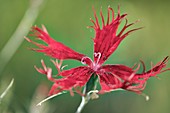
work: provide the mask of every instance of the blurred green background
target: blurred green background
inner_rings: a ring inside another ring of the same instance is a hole
[[[137,31],[133,33],[124,40],[113,55],[109,59],[106,63],[113,64],[123,64],[131,67],[141,59],[146,63],[148,70],[150,67],[151,60],[155,64],[160,61],[165,57],[170,54],[170,0],[139,0],[141,1],[133,0],[46,0],[42,7],[40,12],[36,20],[32,25],[36,25],[41,26],[43,23],[47,28],[50,35],[57,40],[67,45],[77,51],[86,54],[92,58],[93,44],[90,38],[94,36],[94,30],[85,28],[89,25],[93,25],[88,18],[93,17],[92,7],[93,5],[99,14],[100,7],[102,7],[105,18],[107,13],[107,7],[110,5],[116,12],[118,4],[120,4],[121,13],[128,13],[128,17],[129,22],[133,22],[138,19],[142,20],[131,28],[145,26],[142,30]],[[81,98],[79,95],[71,96],[67,94],[54,98],[40,106],[35,105],[46,96],[49,89],[52,84],[46,78],[46,76],[41,75],[34,69],[34,65],[41,67],[40,60],[44,59],[47,65],[53,68],[55,74],[57,73],[53,65],[50,61],[50,58],[40,53],[37,53],[29,50],[28,47],[34,47],[33,45],[24,40],[22,44],[4,69],[0,74],[0,94],[4,91],[12,78],[15,78],[14,84],[6,96],[2,100],[0,104],[0,112],[5,113],[74,113],[79,105]],[[99,99],[92,101],[90,101],[84,109],[82,113],[170,113],[170,72],[166,72],[160,75],[161,80],[152,77],[148,82],[144,93],[150,96],[150,100],[146,102],[144,97],[131,92],[123,91],[119,91],[101,95]],[[29,6],[30,2],[29,0],[0,0],[0,52],[12,35],[20,22]],[[80,62],[68,60],[63,62],[68,65],[67,69],[76,66],[82,65]],[[169,63],[167,67],[170,67]]]

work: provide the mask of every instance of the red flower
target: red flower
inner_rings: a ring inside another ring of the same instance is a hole
[[[26,39],[30,42],[34,44],[40,48],[36,49],[32,49],[38,52],[42,52],[50,56],[59,60],[72,59],[77,60],[86,65],[87,66],[81,66],[67,70],[62,71],[60,70],[61,66],[61,62],[53,61],[58,71],[58,75],[63,77],[60,79],[56,79],[52,77],[52,69],[47,67],[42,59],[43,69],[35,67],[37,71],[43,74],[47,75],[47,78],[54,83],[49,94],[56,94],[64,90],[69,90],[73,95],[72,90],[74,87],[75,91],[81,94],[81,88],[86,85],[86,93],[91,90],[93,90],[97,87],[94,87],[94,82],[98,79],[101,87],[99,93],[103,93],[112,91],[120,88],[138,93],[140,93],[145,87],[146,81],[151,77],[170,69],[163,70],[165,67],[169,57],[167,57],[161,62],[151,67],[150,71],[145,71],[145,66],[142,60],[141,62],[143,69],[143,73],[136,73],[140,67],[139,63],[136,69],[128,67],[120,64],[114,65],[102,65],[117,48],[123,39],[132,32],[142,28],[133,29],[128,31],[124,31],[128,28],[135,23],[128,24],[128,20],[124,18],[128,15],[126,14],[120,14],[120,11],[118,7],[118,13],[116,17],[114,17],[114,13],[113,9],[109,7],[108,10],[108,15],[106,23],[101,10],[100,14],[102,21],[102,28],[99,24],[97,16],[95,10],[94,13],[95,21],[91,19],[91,22],[95,25],[89,26],[95,30],[94,47],[94,61],[86,55],[76,52],[70,48],[59,42],[51,38],[43,25],[41,29],[36,26],[35,25],[32,29],[34,33],[33,35],[39,39],[44,41],[47,45],[37,43],[27,38]],[[118,28],[122,20],[126,20],[125,24],[121,31],[118,34]],[[112,16],[112,20],[110,20],[110,16]]]

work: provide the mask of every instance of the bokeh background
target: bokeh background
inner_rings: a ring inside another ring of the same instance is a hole
[[[90,16],[93,18],[92,6],[94,6],[98,13],[102,5],[102,7],[105,18],[107,13],[107,7],[110,5],[117,12],[117,6],[120,5],[121,13],[128,13],[127,19],[128,17],[129,22],[133,22],[138,19],[141,20],[131,28],[145,26],[142,30],[137,31],[133,33],[124,40],[113,55],[109,59],[106,63],[117,64],[123,64],[129,66],[133,66],[134,63],[138,63],[141,58],[144,61],[149,69],[151,60],[155,64],[170,54],[170,9],[170,0],[45,0],[41,7],[35,22],[28,25],[23,28],[33,25],[39,25],[44,24],[47,28],[51,36],[57,40],[67,45],[77,51],[86,54],[92,58],[93,45],[91,37],[94,37],[94,30],[85,28],[88,26],[93,24],[89,21]],[[68,94],[63,94],[63,95],[52,99],[42,105],[37,107],[36,104],[46,97],[52,83],[46,79],[46,76],[41,75],[34,69],[34,65],[41,67],[40,60],[44,59],[47,65],[53,68],[55,74],[57,73],[53,65],[50,60],[51,58],[43,55],[43,54],[34,52],[28,49],[30,47],[34,47],[33,45],[24,40],[21,45],[17,50],[8,63],[2,70],[0,74],[0,95],[3,92],[13,78],[15,79],[14,84],[2,100],[0,104],[0,112],[3,113],[74,113],[76,110],[81,100],[80,96],[76,94],[73,97]],[[159,75],[160,79],[154,78],[149,79],[144,93],[150,96],[150,100],[146,101],[144,97],[131,92],[123,91],[119,91],[101,95],[99,99],[91,101],[88,104],[84,109],[82,113],[170,113],[170,72],[166,72]],[[2,50],[13,34],[26,12],[29,8],[31,3],[37,0],[0,0],[0,51]],[[67,69],[75,66],[82,65],[80,62],[68,60],[63,62],[68,65]],[[16,38],[14,45],[19,44]],[[28,19],[28,20],[32,18],[31,14]],[[2,63],[1,68],[5,65]],[[19,32],[23,32],[22,28]],[[4,59],[0,58],[3,62]],[[12,52],[9,49],[8,52]],[[167,67],[170,67],[169,63]]]

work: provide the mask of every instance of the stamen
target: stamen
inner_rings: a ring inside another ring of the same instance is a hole
[[[87,63],[83,60],[88,57],[84,57],[81,59],[81,63],[85,65]]]
[[[99,51],[98,53],[94,53],[94,57],[97,57],[97,61],[96,63],[97,65],[101,57],[101,53]]]
[[[82,64],[86,64],[90,66],[92,66],[93,62],[91,59],[92,58],[90,58],[86,56],[82,58],[81,61]]]

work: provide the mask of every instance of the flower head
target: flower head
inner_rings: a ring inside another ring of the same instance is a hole
[[[95,83],[97,79],[100,84],[100,89],[99,93],[103,93],[113,91],[117,89],[122,89],[135,92],[140,94],[145,87],[147,81],[151,77],[153,77],[160,73],[170,69],[164,69],[168,60],[168,57],[164,58],[164,60],[154,66],[151,66],[151,70],[145,71],[145,66],[143,61],[141,61],[143,68],[143,73],[138,73],[139,67],[140,69],[140,64],[131,68],[127,66],[119,64],[111,65],[102,65],[117,48],[123,39],[127,37],[130,33],[141,28],[132,29],[127,31],[127,29],[135,23],[129,23],[126,18],[127,14],[120,14],[120,10],[118,7],[118,12],[116,17],[114,17],[115,14],[113,9],[109,6],[108,11],[107,20],[105,20],[103,16],[102,11],[100,11],[100,14],[102,22],[102,26],[99,25],[98,18],[94,9],[94,16],[95,20],[89,19],[94,25],[88,27],[95,29],[94,46],[94,58],[93,60],[87,56],[83,54],[77,52],[50,37],[45,27],[42,25],[42,29],[36,26],[32,27],[33,35],[39,39],[45,42],[47,45],[37,43],[27,38],[25,39],[39,47],[33,50],[44,53],[47,55],[59,60],[72,59],[77,60],[86,65],[77,67],[67,70],[62,70],[62,62],[52,61],[56,67],[58,71],[57,76],[63,76],[59,79],[52,78],[52,69],[46,66],[43,60],[41,61],[43,68],[39,68],[35,67],[39,73],[47,75],[47,78],[54,83],[49,93],[50,95],[58,93],[62,91],[67,90],[73,95],[73,90],[82,95],[82,88],[84,87],[86,93],[96,89]],[[126,21],[124,26],[119,33],[118,28],[122,20]],[[109,19],[111,15],[112,20]]]

